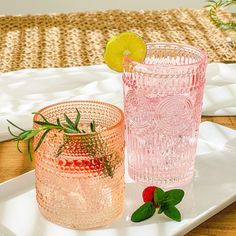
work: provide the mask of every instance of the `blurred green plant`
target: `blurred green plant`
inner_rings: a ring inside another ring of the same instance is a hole
[[[232,21],[233,20],[227,21],[224,19],[222,19],[222,17],[220,13],[222,13],[222,9],[224,12],[229,6],[236,5],[236,0],[207,0],[207,1],[209,4],[204,7],[210,8],[209,9],[209,15],[211,20],[215,25],[224,30],[236,30],[236,22]]]

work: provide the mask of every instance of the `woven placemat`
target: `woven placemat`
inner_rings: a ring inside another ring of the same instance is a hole
[[[226,42],[227,33],[222,31],[212,24],[205,10],[178,9],[172,10],[148,11],[122,11],[118,10],[98,12],[93,12],[49,15],[27,16],[0,16],[0,70],[2,72],[27,68],[52,67],[64,67],[96,64],[103,63],[103,57],[104,47],[109,37],[117,33],[125,31],[133,31],[138,33],[143,37],[146,42],[164,41],[185,43],[200,47],[207,51],[210,62],[236,62],[236,46]]]

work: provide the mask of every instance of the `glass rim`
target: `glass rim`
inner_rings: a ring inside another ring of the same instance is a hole
[[[127,63],[132,64],[135,66],[148,67],[146,68],[160,67],[165,68],[165,67],[178,69],[182,67],[183,68],[193,67],[194,66],[199,65],[205,62],[207,65],[208,58],[207,53],[203,50],[198,47],[193,46],[186,44],[177,43],[167,42],[155,42],[151,43],[147,43],[147,51],[149,50],[150,46],[163,45],[169,45],[178,46],[180,51],[181,48],[191,49],[200,54],[199,59],[198,61],[187,64],[180,65],[164,64],[147,64],[143,62],[138,62],[133,60],[127,56],[124,57],[123,61],[123,65],[125,65]]]
[[[69,101],[64,101],[48,105],[37,111],[37,112],[33,117],[33,125],[34,123],[40,115],[37,113],[41,113],[42,115],[42,112],[58,105],[60,105],[72,103],[85,103],[100,104],[114,108],[120,115],[120,119],[113,125],[108,127],[104,130],[94,132],[80,133],[68,133],[62,132],[62,133],[67,135],[68,136],[74,136],[72,137],[79,136],[88,136],[100,134],[114,129],[120,126],[121,126],[124,121],[124,114],[122,110],[118,107],[112,104],[100,101],[92,100],[73,100]]]

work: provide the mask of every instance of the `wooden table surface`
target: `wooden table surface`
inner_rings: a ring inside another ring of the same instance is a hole
[[[15,177],[31,170],[34,169],[34,162],[30,162],[27,157],[26,154],[22,154],[17,151],[14,141],[6,141],[0,143],[0,182],[2,182]],[[235,202],[208,220],[197,227],[187,234],[189,236],[203,235],[222,236],[220,235],[229,236],[236,236],[236,202]],[[207,120],[221,124],[231,128],[236,129],[236,117],[202,117],[203,121]],[[22,148],[25,153],[26,147],[22,144]]]

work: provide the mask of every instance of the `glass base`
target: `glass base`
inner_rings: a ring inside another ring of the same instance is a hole
[[[157,186],[163,188],[169,188],[182,186],[188,184],[193,178],[194,174],[194,170],[192,170],[187,172],[186,171],[184,175],[173,176],[169,177],[165,177],[157,175],[147,175],[145,172],[129,167],[128,172],[130,177],[136,182],[142,185],[147,186]]]
[[[99,221],[93,220],[90,221],[92,222],[87,222],[86,224],[82,224],[80,219],[84,217],[82,215],[72,219],[70,223],[66,222],[63,222],[63,221],[59,215],[52,214],[45,209],[39,206],[39,210],[43,217],[47,219],[49,221],[53,223],[61,226],[67,228],[79,230],[84,230],[96,228],[109,225],[122,216],[124,209],[124,208],[119,211],[114,213],[115,214],[111,216],[113,217],[109,217],[102,219],[100,217]]]

